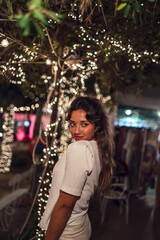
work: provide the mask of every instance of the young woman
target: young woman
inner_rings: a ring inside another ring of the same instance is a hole
[[[72,103],[68,112],[69,127],[73,138],[75,139],[75,142],[71,143],[61,159],[56,164],[53,171],[52,184],[50,194],[44,214],[40,223],[40,227],[46,231],[45,240],[88,240],[91,235],[91,228],[87,213],[89,205],[89,201],[96,190],[101,191],[106,191],[108,188],[111,180],[114,163],[113,157],[114,151],[114,144],[110,129],[108,118],[104,109],[100,101],[93,97],[77,97]]]

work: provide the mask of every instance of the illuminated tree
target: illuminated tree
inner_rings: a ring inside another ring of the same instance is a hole
[[[50,68],[46,67],[45,63],[47,59],[64,63],[70,57],[74,55],[82,61],[95,60],[96,58],[97,69],[90,82],[92,83],[94,78],[98,79],[105,94],[109,94],[120,88],[124,90],[124,86],[137,82],[142,85],[150,84],[150,79],[147,78],[149,66],[151,72],[155,65],[159,65],[159,17],[160,6],[159,1],[150,0],[146,1],[129,0],[117,1],[90,1],[83,0],[81,1],[64,1],[60,2],[35,0],[29,3],[18,1],[3,1],[1,4],[1,39],[7,38],[9,44],[6,49],[3,48],[1,55],[4,62],[1,66],[1,71],[4,79],[17,84],[21,87],[25,95],[28,95],[34,99],[36,95],[45,99],[47,90],[44,82],[45,78],[41,78],[43,74],[50,75],[51,73]],[[65,48],[65,55],[62,54]],[[22,34],[29,37],[23,37]],[[4,60],[6,60],[7,66]]]

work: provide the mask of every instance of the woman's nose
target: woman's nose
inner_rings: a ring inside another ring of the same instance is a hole
[[[80,133],[80,126],[76,126],[75,133],[78,134]]]

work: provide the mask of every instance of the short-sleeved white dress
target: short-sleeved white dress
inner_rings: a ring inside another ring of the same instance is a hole
[[[86,218],[89,205],[89,201],[93,195],[96,187],[97,187],[100,171],[101,170],[99,157],[98,148],[96,141],[92,140],[90,141],[82,140],[70,144],[67,150],[62,157],[56,164],[53,170],[52,182],[48,201],[43,215],[39,225],[42,229],[47,230],[51,214],[55,204],[59,196],[60,190],[66,193],[76,196],[81,197],[77,201],[75,205],[70,218],[67,223],[66,227],[72,227],[76,229],[77,226],[83,226],[87,218]],[[77,240],[82,238],[74,238],[74,237],[70,239],[75,239]]]

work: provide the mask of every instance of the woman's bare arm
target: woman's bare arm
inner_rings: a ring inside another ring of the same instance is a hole
[[[70,217],[75,204],[78,199],[78,197],[60,191],[60,195],[58,199],[52,212],[50,221],[46,233],[45,240],[58,240],[62,233]]]

